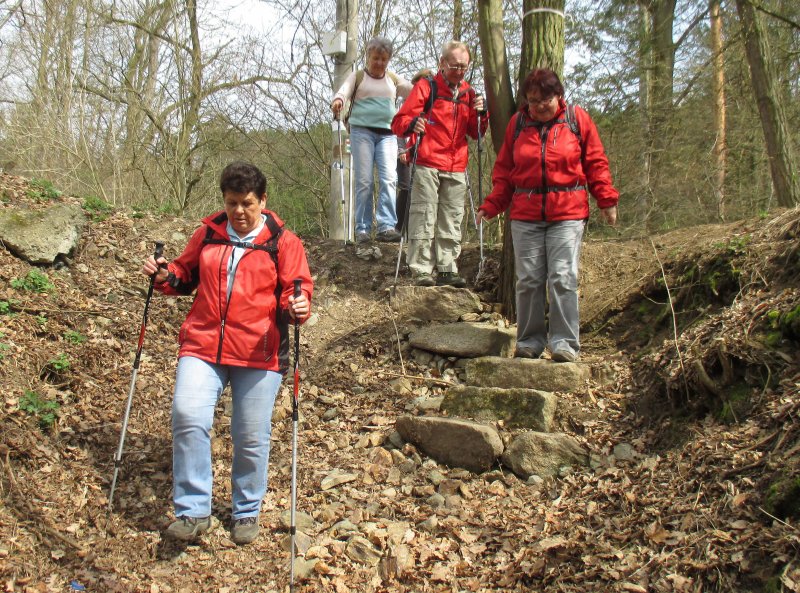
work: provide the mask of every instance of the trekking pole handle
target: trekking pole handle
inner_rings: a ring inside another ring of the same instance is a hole
[[[302,291],[301,289],[302,283],[302,279],[297,279],[293,280],[294,288],[294,292],[293,296],[296,298],[302,295]]]

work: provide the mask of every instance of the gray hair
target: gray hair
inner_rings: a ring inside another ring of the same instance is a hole
[[[375,37],[367,43],[365,53],[367,56],[373,51],[385,52],[391,60],[393,53],[393,45],[391,41],[384,37]]]
[[[447,58],[454,50],[459,49],[466,51],[469,59],[471,60],[471,53],[467,45],[460,41],[455,40],[451,40],[444,44],[442,49],[441,58]]]

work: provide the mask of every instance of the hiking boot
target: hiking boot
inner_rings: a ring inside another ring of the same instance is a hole
[[[430,274],[422,273],[414,275],[414,284],[417,286],[428,287],[433,287],[436,283],[432,275]]]
[[[366,232],[358,232],[356,235],[356,243],[365,243],[370,241],[370,234]]]
[[[231,540],[238,545],[248,544],[255,540],[259,534],[260,528],[258,520],[258,516],[252,516],[239,519],[233,521],[231,529]]]
[[[535,352],[532,348],[519,346],[515,350],[513,356],[515,358],[537,359],[541,357],[541,352]]]
[[[578,355],[569,351],[565,350],[558,350],[552,353],[551,358],[554,362],[576,362],[578,359]]]
[[[399,232],[392,228],[385,230],[377,233],[376,239],[381,242],[400,242],[401,236]]]
[[[466,287],[466,281],[455,272],[441,272],[437,275],[436,282],[436,286],[452,286],[458,288],[462,288]]]
[[[210,516],[200,518],[196,518],[181,516],[177,520],[170,524],[166,530],[166,535],[172,538],[183,541],[190,541],[195,539],[210,529],[211,525],[211,520]]]

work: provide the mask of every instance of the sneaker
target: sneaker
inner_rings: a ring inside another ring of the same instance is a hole
[[[452,286],[458,288],[462,288],[466,287],[466,281],[455,272],[441,272],[437,275],[436,282],[436,286]]]
[[[370,241],[370,234],[365,232],[358,232],[356,235],[356,243],[365,243]]]
[[[578,355],[569,351],[565,350],[558,350],[552,353],[551,358],[554,362],[576,362],[578,359]]]
[[[393,228],[388,229],[377,233],[376,239],[381,242],[399,242],[401,238],[400,233]]]
[[[211,520],[210,516],[200,518],[196,518],[181,516],[177,520],[170,524],[166,530],[166,535],[177,540],[190,541],[195,539],[210,529],[211,524]]]
[[[431,287],[437,284],[431,274],[422,273],[414,275],[414,283],[416,286]]]
[[[513,357],[516,358],[537,359],[541,357],[541,352],[535,352],[532,348],[519,346],[515,349]]]
[[[260,528],[258,520],[258,516],[252,516],[239,519],[233,521],[231,529],[231,540],[238,545],[247,544],[255,540],[259,534]]]

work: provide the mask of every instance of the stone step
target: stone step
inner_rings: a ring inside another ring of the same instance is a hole
[[[581,363],[558,363],[543,359],[526,359],[491,356],[478,358],[468,361],[466,365],[466,385],[481,387],[524,388],[552,392],[569,392],[579,390],[591,377],[591,370],[588,365]]]
[[[510,356],[513,352],[515,341],[515,330],[507,328],[501,328],[491,323],[469,322],[459,322],[439,325],[426,326],[410,335],[410,345],[415,348],[437,353],[444,356],[456,356],[460,358],[470,358],[490,356]]]
[[[492,422],[503,421],[504,426],[511,428],[525,428],[542,432],[550,432],[557,405],[557,397],[551,392],[520,388],[511,388],[464,386],[456,386],[447,390],[442,401],[440,408],[451,416],[474,419],[479,422]]]
[[[590,455],[574,438],[565,434],[527,431],[517,436],[508,446],[502,455],[502,463],[524,480],[535,474],[542,478],[554,475],[558,475],[562,467],[584,467],[590,464]]]
[[[451,467],[459,467],[477,473],[489,470],[503,451],[503,442],[495,429],[490,426],[464,420],[436,417],[402,416],[396,420],[396,429],[404,441],[414,444],[421,451],[438,462]]]
[[[453,322],[468,314],[479,313],[484,309],[478,296],[469,290],[452,288],[448,286],[438,287],[397,286],[390,300],[390,305],[402,322],[419,321]]]

